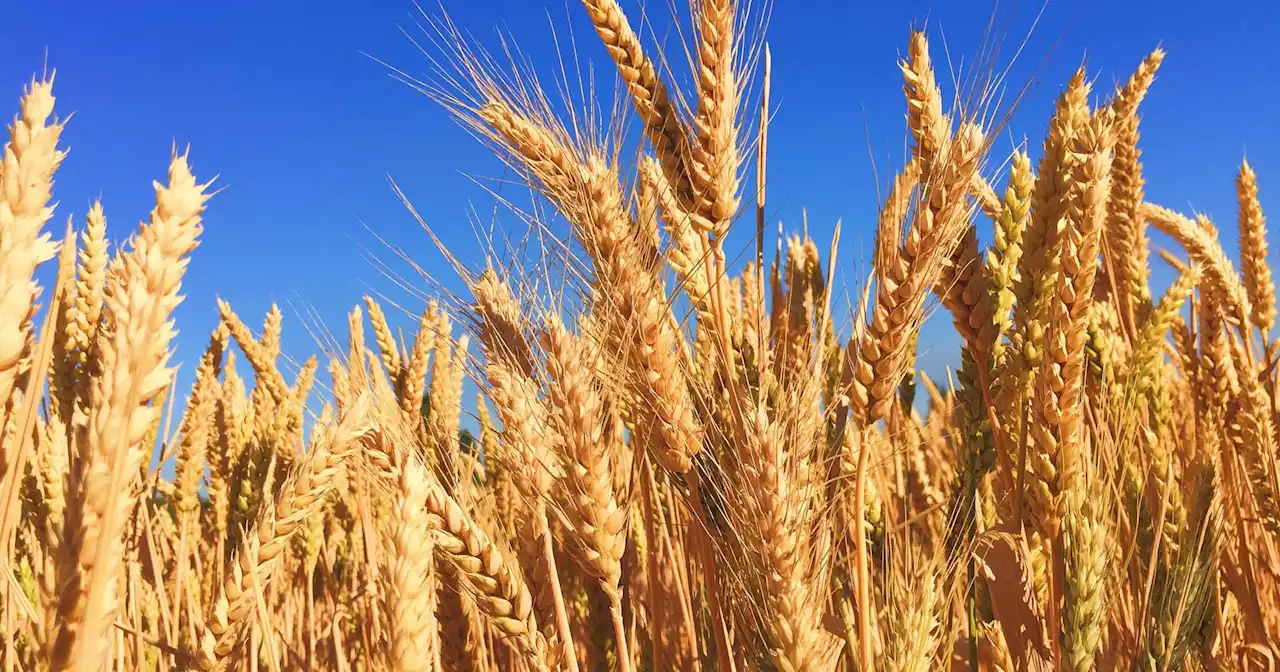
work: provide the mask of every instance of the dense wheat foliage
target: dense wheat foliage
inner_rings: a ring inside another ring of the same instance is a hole
[[[4,548],[0,650],[6,671],[435,670],[1171,670],[1274,669],[1280,650],[1280,396],[1277,391],[1276,298],[1257,174],[1245,163],[1237,174],[1239,265],[1224,252],[1220,223],[1145,200],[1139,110],[1164,56],[1156,49],[1116,91],[1096,91],[1083,69],[1061,89],[1041,150],[992,154],[991,94],[946,102],[924,33],[910,32],[901,65],[910,151],[879,211],[871,275],[850,308],[832,300],[839,243],[764,232],[769,62],[734,0],[695,1],[688,45],[695,77],[679,92],[661,54],[648,51],[615,0],[582,1],[618,72],[624,119],[557,114],[539,87],[467,45],[441,20],[441,85],[420,84],[517,171],[567,228],[539,221],[545,267],[515,268],[496,244],[487,265],[459,269],[471,293],[428,304],[406,334],[372,297],[350,312],[345,342],[287,376],[280,364],[283,315],[273,307],[256,331],[225,302],[189,390],[174,390],[172,317],[212,191],[176,153],[148,218],[114,250],[101,204],[63,231],[51,226],[53,178],[65,155],[50,78],[26,88],[0,163],[0,535]],[[962,339],[961,365],[947,385],[916,372],[918,326],[940,304]],[[753,227],[757,247],[740,262],[724,248],[729,227]],[[1178,277],[1161,295],[1148,282],[1154,262],[1173,265]],[[1150,254],[1149,226],[1176,240],[1182,252]],[[624,124],[644,134],[639,149],[621,148]],[[40,266],[58,271],[52,288],[34,283]],[[479,383],[479,399],[463,398],[466,379]]]

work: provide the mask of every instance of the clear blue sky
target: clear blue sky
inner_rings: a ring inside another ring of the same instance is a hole
[[[364,226],[399,244],[454,289],[458,283],[387,185],[391,174],[463,260],[476,265],[483,257],[466,216],[470,208],[490,212],[493,200],[471,178],[502,176],[502,167],[428,99],[396,81],[366,53],[417,75],[430,75],[430,64],[398,30],[415,31],[412,0],[191,2],[18,0],[5,3],[6,35],[0,42],[0,104],[13,114],[22,85],[47,62],[57,70],[58,110],[76,113],[63,138],[72,151],[57,178],[58,224],[73,212],[78,227],[92,198],[103,196],[112,239],[123,240],[152,205],[151,179],[162,178],[172,143],[190,146],[198,177],[217,175],[224,190],[209,205],[204,236],[184,283],[188,301],[177,312],[185,384],[217,318],[214,296],[226,298],[255,328],[272,300],[283,304],[286,352],[303,357],[315,348],[294,310],[309,305],[336,331],[345,334],[344,314],[371,287],[416,309],[421,305],[386,280],[365,258],[361,245],[389,257]],[[1000,149],[1027,135],[1037,148],[1055,95],[1083,61],[1103,95],[1159,43],[1170,53],[1144,108],[1143,140],[1150,198],[1177,208],[1208,212],[1234,240],[1233,176],[1245,152],[1260,174],[1264,210],[1280,212],[1280,137],[1273,118],[1280,103],[1280,46],[1265,34],[1280,21],[1275,2],[1051,1],[1010,78],[1034,83]],[[797,228],[803,206],[822,248],[836,219],[844,218],[843,258],[865,269],[877,202],[870,152],[875,155],[884,182],[886,165],[902,163],[904,109],[895,59],[905,48],[908,27],[927,22],[938,63],[974,54],[994,5],[986,2],[799,2],[777,1],[768,32],[774,59],[773,92],[779,110],[771,130],[769,195],[772,219]],[[532,61],[549,70],[556,63],[549,20],[563,36],[567,20],[606,83],[613,72],[574,0],[443,0],[456,23],[492,47],[497,27],[510,31]],[[1037,2],[1005,3],[996,10],[1009,34],[1001,63],[1005,65],[1041,7]],[[921,339],[938,345],[921,362],[934,373],[956,359],[942,314]],[[652,22],[660,34],[670,29],[666,2],[650,2]],[[846,267],[845,282],[860,278]],[[636,16],[637,2],[623,3]]]

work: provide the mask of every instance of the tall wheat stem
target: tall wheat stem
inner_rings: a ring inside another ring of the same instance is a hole
[[[855,538],[855,563],[858,606],[859,646],[859,657],[862,670],[873,670],[872,616],[870,579],[866,541],[865,517],[867,456],[869,447],[864,434],[859,443],[859,452],[855,475],[855,500],[853,514],[853,534]]]
[[[552,535],[549,526],[545,504],[540,503],[537,518],[538,531],[543,541],[542,548],[547,570],[547,580],[553,597],[557,626],[564,651],[566,668],[571,672],[578,672],[575,647],[556,562]]]

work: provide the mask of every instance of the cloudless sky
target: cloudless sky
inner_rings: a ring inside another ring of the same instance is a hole
[[[7,0],[5,40],[0,40],[0,107],[15,112],[22,85],[46,66],[57,69],[58,112],[75,114],[63,136],[71,153],[56,177],[57,232],[70,213],[79,227],[92,198],[103,197],[112,241],[123,241],[154,204],[150,180],[163,178],[172,145],[189,146],[198,178],[218,176],[222,188],[206,212],[204,234],[183,284],[187,299],[177,312],[182,391],[217,319],[215,297],[224,297],[255,330],[273,300],[285,310],[285,351],[301,360],[316,348],[298,313],[311,310],[345,339],[345,313],[371,288],[415,312],[422,302],[389,281],[366,257],[393,258],[372,232],[402,247],[449,289],[460,290],[455,277],[388,185],[390,175],[463,262],[479,266],[484,258],[467,213],[492,211],[493,199],[474,178],[503,177],[505,168],[431,101],[397,80],[372,56],[417,76],[430,77],[431,64],[400,30],[421,38],[412,0],[302,0],[202,2]],[[1000,157],[1025,137],[1037,153],[1054,98],[1082,62],[1095,82],[1094,98],[1108,95],[1154,46],[1163,45],[1169,55],[1142,109],[1148,199],[1185,211],[1202,211],[1215,219],[1235,256],[1234,174],[1246,153],[1260,176],[1264,211],[1280,213],[1280,135],[1274,118],[1280,102],[1280,43],[1269,38],[1280,23],[1278,4],[1264,0],[1226,2],[1079,0],[1041,5],[1037,2],[831,2],[778,0],[768,25],[776,115],[770,129],[769,220],[795,230],[806,207],[810,229],[824,252],[836,219],[843,219],[843,286],[856,287],[869,260],[878,190],[884,184],[905,153],[901,80],[896,64],[912,25],[927,26],[942,80],[950,63],[972,62],[993,11],[1006,35],[998,64],[1007,67],[1026,32],[1035,29],[1008,76],[1012,89],[1031,83],[1011,125],[995,146]],[[576,36],[582,59],[597,65],[596,85],[610,92],[615,72],[574,0],[442,0],[453,21],[492,49],[499,28],[512,34],[526,57],[550,75],[557,71],[553,33]],[[955,339],[941,314],[926,329],[921,365],[934,374],[956,361]],[[667,0],[648,2],[648,45],[655,33],[676,48]],[[641,25],[639,3],[623,0],[635,26]],[[517,217],[499,214],[498,225],[523,229]],[[684,69],[683,51],[670,50],[676,66]],[[422,10],[438,16],[441,7],[427,0]],[[1273,264],[1280,246],[1272,235]],[[429,283],[410,275],[421,291]]]

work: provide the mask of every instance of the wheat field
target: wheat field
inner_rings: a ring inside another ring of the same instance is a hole
[[[563,263],[514,270],[495,245],[486,265],[458,268],[470,294],[432,300],[403,334],[374,297],[353,308],[334,346],[288,375],[280,363],[283,314],[273,307],[257,330],[224,301],[189,390],[174,390],[175,310],[214,187],[196,177],[188,153],[174,154],[150,215],[112,252],[102,205],[63,229],[53,224],[52,184],[65,155],[51,78],[33,80],[23,93],[0,164],[0,512],[3,671],[141,671],[766,670],[1274,670],[1280,651],[1280,492],[1277,308],[1257,176],[1243,161],[1237,175],[1239,264],[1224,251],[1222,223],[1145,200],[1139,110],[1165,55],[1157,48],[1114,90],[1099,90],[1083,68],[1061,88],[1042,145],[995,153],[1003,122],[986,94],[945,100],[925,33],[907,33],[901,67],[909,152],[880,206],[869,274],[846,309],[832,299],[842,242],[765,231],[770,62],[736,0],[694,1],[686,41],[660,53],[645,45],[615,0],[581,1],[613,63],[625,105],[614,118],[562,113],[536,82],[460,40],[444,51],[439,81],[418,85],[503,159],[569,232],[548,245]],[[916,370],[919,326],[928,317],[953,320],[963,364],[944,382]],[[687,50],[695,76],[678,90],[667,64]],[[755,236],[747,255],[725,248],[731,225]],[[1157,263],[1174,269],[1177,279],[1159,295],[1149,279]],[[627,124],[644,138],[632,152],[615,131]],[[1172,252],[1151,245],[1152,228],[1178,243]],[[36,284],[38,268],[57,269],[51,288]],[[474,413],[479,433],[461,429]]]

